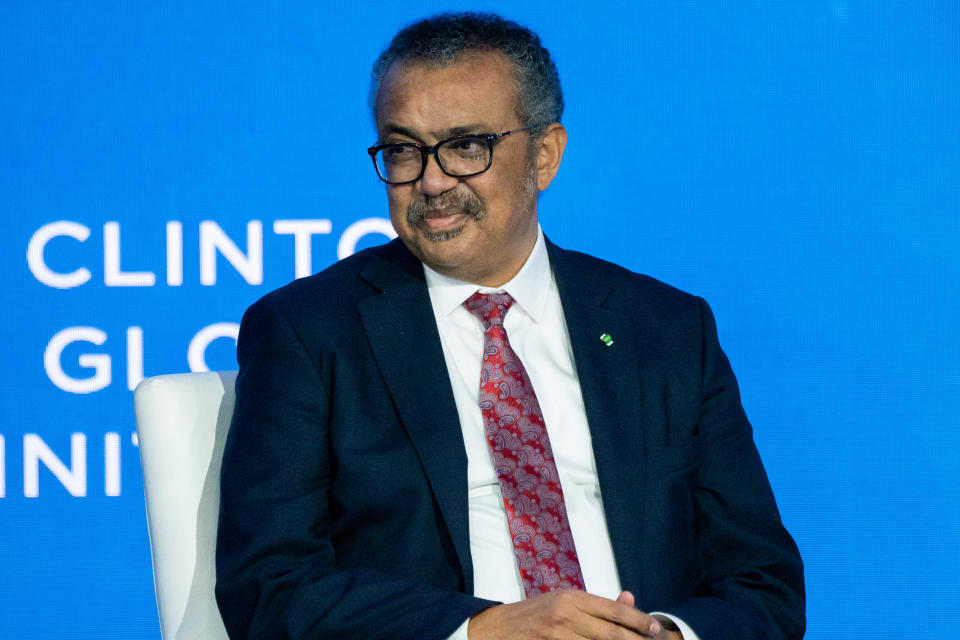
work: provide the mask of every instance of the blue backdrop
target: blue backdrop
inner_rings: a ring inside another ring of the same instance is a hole
[[[933,625],[943,638],[959,637],[960,513],[960,267],[960,199],[958,137],[960,11],[956,2],[690,1],[575,4],[490,2],[481,6],[416,1],[351,3],[339,10],[312,2],[256,4],[173,2],[4,2],[0,7],[0,289],[2,296],[0,478],[0,638],[156,638],[158,634],[130,389],[143,375],[235,367],[233,335],[244,308],[268,290],[384,238],[385,197],[364,150],[375,138],[365,103],[370,63],[400,24],[448,7],[497,9],[537,30],[554,53],[566,89],[569,144],[559,176],[540,202],[543,228],[557,244],[602,256],[704,296],[712,303],[785,520],[806,560],[810,638],[918,638]]]

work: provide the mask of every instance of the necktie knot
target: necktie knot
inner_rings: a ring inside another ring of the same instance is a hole
[[[477,292],[464,302],[464,306],[482,322],[485,331],[494,326],[502,326],[504,316],[514,302],[513,298],[507,293],[483,293]]]

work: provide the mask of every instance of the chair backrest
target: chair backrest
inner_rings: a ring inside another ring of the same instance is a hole
[[[236,371],[165,375],[144,379],[136,389],[134,399],[156,594],[163,638],[179,640],[228,638],[214,598],[215,573],[215,550],[219,503],[219,478],[223,449],[233,410]]]

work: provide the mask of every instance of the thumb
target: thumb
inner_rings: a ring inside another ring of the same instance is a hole
[[[628,591],[624,591],[617,597],[616,601],[627,605],[633,607],[635,603],[635,599],[633,594]]]

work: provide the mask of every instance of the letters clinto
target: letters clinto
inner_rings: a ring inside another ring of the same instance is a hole
[[[199,262],[199,282],[205,286],[216,286],[218,277],[218,257],[222,257],[250,285],[263,285],[264,248],[263,221],[251,220],[246,223],[246,239],[239,243],[233,240],[216,221],[205,220],[199,223],[197,235]],[[94,278],[89,263],[72,265],[73,270],[51,268],[48,255],[68,239],[85,245],[93,233],[90,227],[80,222],[62,220],[44,224],[32,234],[27,246],[27,260],[30,271],[39,282],[56,289],[70,289],[86,284]],[[102,265],[103,285],[110,287],[151,287],[157,284],[157,269],[150,270],[140,263],[134,267],[122,262],[122,232],[119,222],[107,221],[102,226]],[[276,236],[294,236],[294,278],[305,277],[313,272],[312,240],[314,236],[332,234],[332,222],[327,219],[273,220],[272,229]],[[184,237],[183,222],[168,220],[165,224],[165,281],[168,286],[181,286],[184,282]],[[371,217],[356,220],[343,231],[337,243],[337,260],[352,255],[361,239],[368,234],[380,234],[392,239],[396,235],[390,222],[384,218]]]

